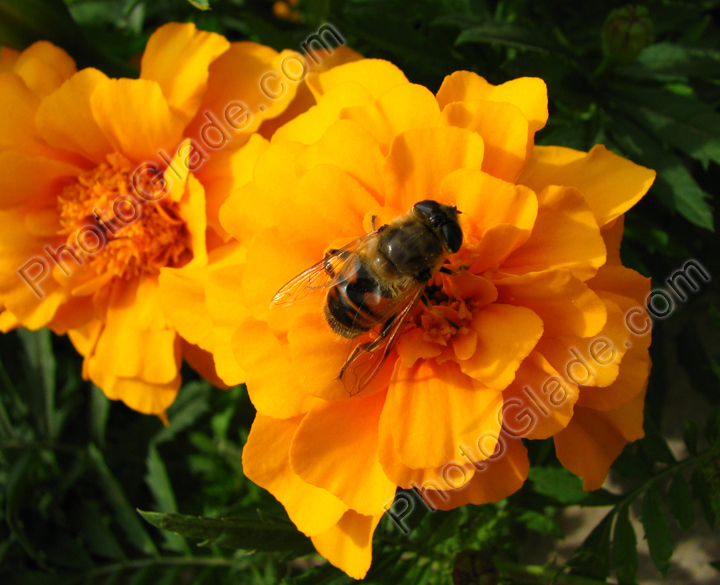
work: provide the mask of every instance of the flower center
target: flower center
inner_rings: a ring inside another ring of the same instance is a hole
[[[416,324],[424,330],[423,339],[427,341],[447,346],[448,342],[454,335],[468,333],[472,315],[464,300],[457,299],[447,294],[440,285],[431,284],[426,290],[426,296],[429,301],[429,306],[426,305],[416,320]]]
[[[163,183],[153,174],[136,172],[137,167],[118,152],[108,155],[106,162],[78,176],[76,181],[64,188],[58,199],[61,228],[59,234],[68,236],[68,246],[87,257],[90,265],[98,275],[110,274],[124,278],[132,278],[144,273],[157,273],[161,267],[178,265],[186,260],[189,253],[189,234],[184,221],[180,218],[178,204],[163,195]]]

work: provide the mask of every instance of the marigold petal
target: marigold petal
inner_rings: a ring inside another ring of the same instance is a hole
[[[544,81],[538,78],[531,78],[527,77],[514,79],[497,86],[491,84],[475,73],[464,71],[458,71],[446,77],[437,94],[437,99],[441,108],[445,108],[449,103],[476,100],[486,100],[509,103],[517,107],[527,119],[532,133],[544,127],[548,117],[547,87]]]
[[[447,176],[441,187],[443,192],[454,192],[459,209],[472,221],[468,221],[468,233],[480,239],[489,228],[499,224],[510,224],[522,229],[532,229],[535,224],[538,212],[538,199],[534,192],[523,186],[513,184],[478,170],[462,169]]]
[[[607,319],[607,313],[605,305],[587,283],[583,283],[567,269],[537,272],[516,276],[499,274],[491,280],[498,290],[498,301],[502,303],[523,306],[532,310],[542,319],[545,333],[552,335],[576,335],[580,337],[587,337],[595,335],[601,331]]]
[[[287,123],[276,131],[272,137],[272,142],[287,141],[295,141],[304,144],[311,144],[319,140],[326,130],[339,119],[340,113],[344,108],[355,106],[363,106],[372,102],[373,96],[358,83],[349,81],[331,89],[321,97],[316,105]]]
[[[624,213],[638,202],[650,188],[656,176],[655,171],[643,167],[613,153],[601,145],[597,145],[586,153],[563,147],[537,146],[518,181],[538,192],[550,185],[563,185],[579,189],[595,215],[598,225],[602,227]]]
[[[607,251],[607,260],[606,265],[621,265],[620,248],[624,232],[624,215],[622,215],[602,227],[601,234],[605,243]]]
[[[456,102],[446,105],[442,112],[441,124],[466,128],[477,133],[482,137],[485,147],[482,169],[485,173],[512,183],[517,179],[532,149],[532,138],[528,120],[517,107],[510,103],[481,100]]]
[[[180,363],[180,344],[176,332],[164,314],[156,280],[150,276],[134,281],[114,283],[105,322],[105,327],[100,337],[94,355],[90,358],[89,370],[92,380],[99,380],[112,377],[123,378],[135,378],[152,385],[164,385],[172,382],[178,374]]]
[[[338,66],[312,77],[308,78],[308,85],[318,101],[325,95],[334,89],[349,82],[356,83],[366,90],[375,100],[397,85],[408,83],[407,79],[401,70],[394,65],[387,61],[376,59],[363,59]]]
[[[427,88],[419,85],[403,83],[391,89],[377,100],[365,106],[348,107],[340,112],[340,117],[353,120],[369,132],[379,145],[383,155],[386,155],[394,138],[405,131],[436,126],[440,111],[434,96]]]
[[[598,291],[605,291],[615,293],[635,300],[639,306],[640,310],[645,311],[646,304],[651,290],[651,283],[650,278],[645,277],[636,271],[623,266],[615,265],[606,265],[601,267],[596,276],[586,283],[592,289]]]
[[[83,171],[75,165],[42,157],[31,157],[20,152],[10,151],[0,152],[0,210],[21,205],[37,209],[51,205],[57,209],[56,197],[58,193],[67,181],[77,176]],[[55,217],[59,215],[56,210]]]
[[[206,91],[196,115],[188,125],[185,134],[209,152],[219,148],[238,147],[243,145],[252,133],[256,131],[264,120],[278,115],[284,111],[295,96],[298,83],[289,81],[281,72],[281,61],[293,53],[289,50],[278,53],[269,47],[250,42],[244,41],[234,43],[210,65]],[[282,79],[282,89],[277,91],[274,85],[268,81],[268,75],[275,79]]]
[[[586,281],[597,273],[597,269],[606,262],[606,250],[595,217],[580,193],[575,188],[551,186],[538,193],[539,210],[533,231],[528,241],[515,251],[503,262],[502,270],[515,274],[552,269],[567,268],[581,280]]]
[[[511,438],[503,433],[499,438],[497,451],[487,460],[476,464],[476,470],[473,477],[461,487],[451,490],[423,489],[419,491],[426,503],[435,509],[450,510],[466,504],[473,504],[478,505],[498,501],[516,492],[523,484],[529,472],[529,460],[527,456],[527,450],[521,440]]]
[[[488,270],[493,271],[499,270],[505,259],[515,250],[526,242],[531,234],[531,230],[521,229],[509,224],[500,224],[491,227],[484,233],[482,239],[476,244],[467,241],[466,252],[470,254],[471,259],[470,270],[475,273],[483,273]],[[463,249],[459,252],[462,256]]]
[[[393,411],[391,407],[385,407],[382,413],[379,424],[379,438],[378,457],[386,476],[396,485],[405,489],[419,488],[447,489],[461,486],[473,476],[475,469],[465,458],[459,461],[448,461],[440,467],[425,469],[413,469],[404,464],[397,453],[391,430],[393,419]],[[386,504],[385,508],[389,510],[390,506]]]
[[[75,62],[64,50],[46,41],[37,41],[22,52],[14,65],[14,72],[21,77],[29,89],[40,97],[45,97],[57,89],[76,72]]]
[[[474,308],[480,308],[496,301],[498,297],[498,292],[495,286],[487,279],[466,270],[456,275],[442,275],[443,283],[444,288],[455,296],[456,298],[465,300],[467,302],[471,301]]]
[[[545,337],[537,344],[537,350],[543,354],[556,370],[576,384],[603,388],[611,384],[617,377],[622,359],[630,345],[630,332],[625,323],[624,311],[615,301],[624,302],[621,297],[600,293],[600,297],[607,307],[607,321],[599,333],[591,337],[584,338],[575,336]]]
[[[313,407],[302,421],[293,439],[290,451],[290,460],[293,471],[308,483],[326,489],[358,513],[370,515],[382,514],[387,503],[393,499],[396,487],[384,474],[377,457],[378,441],[378,424],[386,396],[384,392],[369,396],[346,401],[328,401]]]
[[[40,100],[37,96],[27,88],[20,77],[12,73],[0,73],[0,111],[13,113],[3,117],[3,122],[0,126],[0,151],[11,149],[16,150],[30,156],[44,156],[59,159],[67,159],[62,154],[46,145],[38,135],[35,125],[35,116]]]
[[[410,208],[417,202],[428,199],[439,200],[443,180],[452,172],[462,168],[477,169],[481,167],[483,156],[483,140],[476,134],[464,129],[453,127],[439,127],[406,131],[395,138],[391,145],[384,170],[386,200],[384,205],[405,210]],[[456,202],[449,199],[446,203],[454,204]]]
[[[20,56],[20,51],[11,48],[3,45],[0,49],[0,73],[12,72],[15,64]]]
[[[356,122],[349,120],[340,120],[328,128],[320,140],[308,147],[298,160],[298,173],[304,173],[316,166],[324,164],[333,165],[341,169],[348,175],[354,179],[380,203],[383,198],[383,172],[384,158],[375,140]]]
[[[231,234],[240,242],[247,242],[262,229],[274,226],[274,210],[280,200],[296,188],[299,178],[296,168],[296,162],[304,146],[293,142],[272,144],[255,158],[256,154],[252,139],[238,152],[238,156],[253,159],[246,164],[244,160],[237,161],[242,165],[255,165],[252,169],[254,180],[236,189],[230,185],[230,195],[220,208],[219,219],[224,230]]]
[[[232,337],[232,348],[237,361],[246,373],[246,383],[251,400],[259,413],[279,419],[291,418],[308,411],[317,401],[305,393],[298,383],[297,373],[291,366],[287,351],[269,329],[267,324],[248,317],[242,321]]]
[[[527,308],[495,303],[483,308],[475,313],[470,327],[478,334],[477,349],[472,357],[458,363],[462,372],[488,387],[497,390],[503,390],[511,383],[520,364],[531,352],[543,334],[543,323],[535,313]]]
[[[611,464],[618,457],[629,440],[636,440],[645,435],[642,430],[643,418],[644,391],[627,405],[613,411],[599,411],[589,408],[576,407],[574,414],[568,426],[554,437],[554,441],[557,455],[563,466],[583,479],[583,488],[588,491],[599,489],[604,482]]]
[[[190,367],[216,387],[226,390],[229,386],[219,377],[214,364],[213,354],[202,349],[195,345],[189,343],[181,338],[181,350],[183,359],[190,365]]]
[[[92,94],[98,85],[108,80],[108,77],[96,69],[87,68],[74,75],[59,88],[41,102],[35,117],[35,122],[39,133],[50,145],[77,153],[97,165],[105,161],[105,156],[113,151],[112,146],[93,117],[90,101]]]
[[[151,36],[146,46],[142,57],[140,78],[158,82],[172,111],[187,122],[196,114],[206,88],[210,64],[230,47],[230,43],[221,35],[204,31],[198,31],[193,23],[169,23],[157,29]]]
[[[214,347],[214,335],[211,317],[205,306],[205,290],[207,282],[207,272],[204,268],[188,269],[162,268],[158,280],[159,284],[158,291],[163,303],[163,307],[174,328],[184,339],[206,351],[212,351]]]
[[[333,565],[342,570],[352,578],[357,579],[363,579],[371,566],[372,546],[372,537],[382,515],[366,516],[358,513],[353,510],[348,510],[337,524],[326,533],[311,537],[312,541],[317,551]]]
[[[486,389],[462,372],[455,362],[450,361],[439,365],[433,360],[421,360],[411,368],[404,367],[401,362],[397,363],[391,380],[386,408],[391,409],[392,415],[391,427],[396,451],[401,461],[411,469],[425,469],[441,467],[452,461],[462,461],[463,449],[479,460],[492,454],[500,430],[502,398],[501,393]],[[432,441],[428,441],[428,436],[432,436]]]
[[[155,82],[146,80],[111,79],[98,84],[90,99],[90,103],[94,119],[114,148],[136,163],[161,160],[161,150],[167,158],[169,153],[174,153],[182,134],[183,126],[181,120],[172,113],[159,85]]]
[[[428,359],[436,357],[441,354],[441,346],[436,343],[427,341],[423,338],[425,334],[424,328],[416,328],[403,334],[397,345],[397,349],[398,357],[406,368],[411,368],[418,359]]]
[[[573,414],[573,408],[580,394],[578,387],[561,376],[539,352],[534,351],[521,365],[512,384],[503,393],[504,402],[503,413],[503,430],[513,437],[529,439],[546,439],[565,428]]]
[[[152,384],[139,379],[131,378],[120,378],[98,371],[96,376],[89,376],[97,386],[101,388],[107,397],[112,400],[120,400],[130,408],[144,414],[162,415],[174,401],[178,393],[182,381],[180,374],[173,380],[165,384]]]
[[[231,238],[220,222],[220,209],[233,193],[238,191],[253,180],[253,169],[258,159],[269,147],[269,142],[257,134],[253,134],[245,145],[238,149],[229,149],[213,153],[199,169],[193,173],[205,187],[206,197],[206,214],[208,226],[225,240]],[[256,201],[266,203],[266,195],[255,199],[247,198],[246,204]],[[254,233],[242,228],[243,239],[248,238]]]
[[[303,418],[299,416],[283,420],[275,419],[258,413],[252,425],[247,442],[243,449],[242,460],[244,474],[255,483],[268,490],[283,504],[290,518],[300,531],[309,536],[321,534],[331,529],[349,508],[337,498],[327,491],[305,482],[291,470],[289,453],[292,440]]]

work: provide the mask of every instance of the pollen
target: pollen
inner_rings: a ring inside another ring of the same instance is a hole
[[[178,204],[163,194],[164,183],[155,176],[149,178],[147,173],[136,173],[137,167],[118,152],[107,156],[107,161],[84,173],[64,188],[58,199],[61,228],[58,233],[67,236],[67,245],[87,259],[90,266],[99,275],[112,275],[127,279],[136,277],[143,273],[156,273],[164,266],[181,266],[190,259],[189,234],[184,221],[180,218]],[[137,185],[133,184],[134,174]]]
[[[472,314],[463,300],[455,298],[449,295],[439,286],[434,285],[427,288],[426,296],[429,302],[420,316],[418,325],[424,329],[423,339],[447,347],[449,339],[458,334],[467,333],[469,324],[472,319]]]

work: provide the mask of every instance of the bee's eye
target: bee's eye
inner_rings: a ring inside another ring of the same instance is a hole
[[[457,223],[445,223],[440,229],[443,238],[447,248],[452,254],[458,251],[462,245],[463,235],[461,228]]]
[[[430,200],[425,200],[415,204],[414,209],[419,213],[425,217],[431,222],[433,221],[433,216],[437,214],[440,209],[440,205],[436,201]]]

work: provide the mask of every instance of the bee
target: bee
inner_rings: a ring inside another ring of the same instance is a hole
[[[393,349],[423,296],[429,281],[440,271],[451,273],[444,265],[447,257],[460,249],[463,239],[457,208],[431,200],[417,202],[407,213],[376,229],[373,218],[372,231],[340,249],[328,251],[323,259],[288,282],[273,296],[274,305],[289,305],[319,291],[327,291],[323,307],[324,317],[332,331],[342,338],[353,341],[349,355],[337,377],[351,396],[363,390],[378,372]],[[370,332],[369,341],[359,342],[358,337]]]

